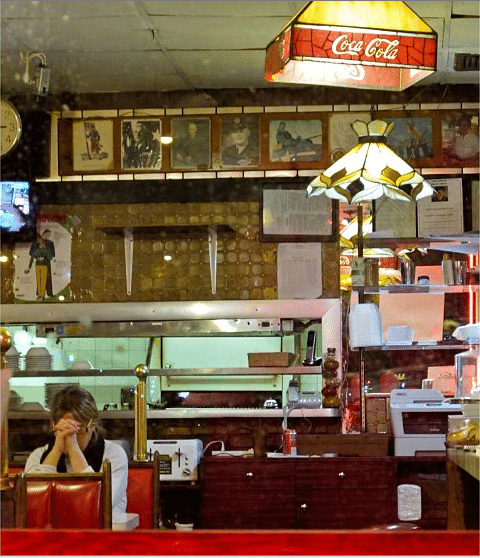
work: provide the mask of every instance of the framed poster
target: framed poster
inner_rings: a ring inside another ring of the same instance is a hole
[[[258,115],[242,115],[221,116],[221,122],[220,145],[220,164],[222,168],[239,168],[258,167],[260,164],[260,128]]]
[[[15,271],[14,282],[15,302],[26,302],[47,303],[72,301],[71,282],[71,248],[73,227],[71,217],[64,215],[45,215],[38,218],[37,225],[37,239],[32,243],[15,243]]]
[[[114,167],[113,142],[113,119],[87,119],[73,121],[72,128],[73,162],[73,172],[90,172],[113,171]]]
[[[461,178],[437,178],[428,180],[435,191],[432,196],[418,200],[417,204],[418,236],[423,237],[440,234],[447,235],[452,235],[463,234],[464,230],[463,207],[463,187]]]
[[[262,193],[260,222],[261,226],[260,235],[260,241],[273,242],[305,242],[336,241],[338,237],[338,202],[323,195],[307,198],[305,188],[299,189],[269,189],[265,188]]]
[[[449,166],[476,167],[479,165],[479,116],[478,111],[472,110],[465,110],[461,111],[450,111],[441,113],[442,146],[441,151],[442,164]]]
[[[171,146],[171,159],[170,163],[172,169],[206,169],[211,168],[211,122],[210,118],[172,118],[170,122],[171,132],[173,139]]]
[[[317,168],[324,165],[326,158],[327,145],[326,120],[322,115],[282,114],[264,116],[267,125],[263,127],[264,131],[263,137],[267,136],[267,156],[263,158],[266,167],[285,168],[283,167]]]
[[[162,152],[161,145],[162,123],[160,119],[156,118],[135,118],[131,119],[122,119],[121,124],[121,166],[122,170],[160,170],[162,166]]]

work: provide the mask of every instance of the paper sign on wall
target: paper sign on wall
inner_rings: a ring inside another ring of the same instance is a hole
[[[296,299],[314,299],[322,296],[322,276],[321,243],[312,243],[280,243],[278,247],[277,266],[278,298],[287,300]]]

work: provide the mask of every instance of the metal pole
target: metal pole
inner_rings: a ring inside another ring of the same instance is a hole
[[[1,460],[1,466],[0,489],[2,491],[10,488],[8,476],[9,470],[8,434],[8,397],[7,400],[7,410],[1,409],[4,414],[1,426],[0,450]],[[3,371],[7,368],[7,364],[5,354],[12,345],[12,336],[6,329],[2,328],[0,330],[1,352],[1,370]]]
[[[135,367],[135,373],[139,381],[135,394],[135,429],[134,452],[134,461],[139,462],[148,462],[149,458],[147,454],[147,422],[146,399],[146,379],[148,375],[148,369],[146,365],[140,364]]]
[[[365,383],[366,385],[365,376],[365,347],[359,347],[360,389],[360,417],[361,431],[362,433],[366,432],[366,404]],[[363,206],[359,203],[357,207],[358,243],[358,257],[362,259],[364,254],[363,247]],[[364,285],[359,288],[359,303],[364,303],[365,301]]]

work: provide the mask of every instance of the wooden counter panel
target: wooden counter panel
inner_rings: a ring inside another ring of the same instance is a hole
[[[201,475],[204,485],[201,508],[202,526],[209,528],[265,528],[278,529],[295,527],[295,467],[293,462],[278,461],[266,459],[234,458],[215,458],[201,464]]]
[[[391,467],[386,459],[365,458],[361,460],[357,458],[311,458],[307,460],[297,460],[296,469],[297,486],[304,489],[333,488],[343,489],[371,487],[375,489],[386,488],[391,484]]]
[[[234,487],[235,483],[243,483],[248,482],[248,486],[253,487],[267,483],[273,488],[277,489],[290,484],[293,488],[295,481],[295,465],[293,461],[269,459],[237,458],[214,458],[208,462],[208,465],[202,467],[202,475],[206,485],[208,486],[212,483],[217,484],[223,482],[222,479],[228,481],[229,487]]]

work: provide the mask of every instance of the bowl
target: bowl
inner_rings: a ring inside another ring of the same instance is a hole
[[[73,363],[69,370],[89,370],[93,368],[92,364],[90,362],[86,361],[80,361]]]
[[[194,524],[193,523],[183,524],[179,523],[175,523],[175,526],[176,530],[181,531],[192,531],[194,526]]]

